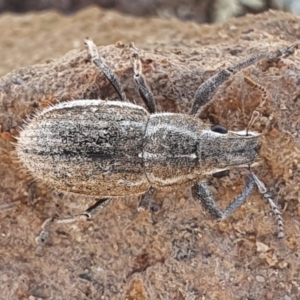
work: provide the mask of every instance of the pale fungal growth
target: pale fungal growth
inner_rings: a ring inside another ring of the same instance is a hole
[[[79,215],[68,217],[56,217],[46,220],[37,241],[42,245],[48,237],[50,225],[54,222],[62,223],[91,218],[94,213],[108,203],[111,198],[129,195],[140,195],[139,210],[149,209],[152,195],[156,188],[164,188],[181,185],[190,185],[194,199],[214,218],[225,218],[237,209],[245,200],[255,185],[272,208],[277,218],[279,229],[278,237],[283,237],[284,233],[281,215],[262,182],[251,171],[247,177],[245,186],[223,211],[217,207],[204,180],[207,175],[239,167],[251,167],[259,163],[258,151],[259,147],[259,134],[248,130],[258,116],[260,105],[253,113],[246,131],[230,131],[219,125],[209,126],[198,118],[201,108],[210,102],[218,87],[235,73],[261,60],[270,60],[291,55],[297,47],[296,43],[277,51],[253,56],[230,67],[223,69],[200,85],[195,94],[190,114],[156,113],[155,104],[152,94],[144,78],[137,48],[130,44],[134,80],[138,91],[148,110],[129,102],[116,76],[100,59],[97,48],[91,40],[85,40],[86,44],[93,63],[102,71],[113,86],[120,97],[120,101],[86,100],[74,100],[53,105],[41,111],[25,125],[19,136],[16,148],[16,153],[19,159],[35,178],[58,190],[80,194],[101,197],[94,205]],[[261,105],[266,101],[267,91],[248,77],[245,81],[263,93]]]

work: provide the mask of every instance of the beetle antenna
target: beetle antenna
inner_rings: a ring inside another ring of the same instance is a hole
[[[260,115],[259,110],[266,102],[268,98],[268,93],[265,87],[262,86],[250,78],[246,76],[244,78],[245,82],[254,88],[260,90],[262,93],[262,98],[259,103],[255,110],[254,110],[252,114],[246,130],[246,135],[248,135],[249,129],[252,126],[259,116]]]
[[[251,118],[246,129],[246,136],[248,136],[248,133],[250,128],[255,122],[256,121],[260,114],[258,111],[259,110],[254,110],[252,113]]]
[[[263,195],[264,201],[268,203],[273,211],[274,214],[277,221],[278,231],[278,238],[283,238],[285,234],[284,231],[283,221],[280,210],[271,197],[271,194],[267,189],[263,182],[259,180],[257,176],[251,171],[250,171],[253,178],[255,182],[260,193]]]

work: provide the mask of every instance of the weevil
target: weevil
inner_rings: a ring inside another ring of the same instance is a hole
[[[114,197],[123,197],[129,195],[139,195],[138,209],[147,209],[155,189],[184,185],[190,185],[193,198],[214,218],[225,218],[243,203],[256,184],[264,198],[271,206],[276,215],[279,229],[278,237],[284,236],[282,219],[280,213],[264,185],[251,170],[246,178],[245,186],[223,211],[217,207],[205,182],[205,176],[238,167],[250,167],[258,163],[259,134],[250,130],[240,131],[231,131],[219,125],[210,126],[198,118],[201,108],[210,101],[219,86],[237,72],[261,60],[271,60],[291,55],[297,47],[296,43],[276,51],[253,56],[227,68],[221,70],[201,84],[197,90],[189,114],[169,113],[157,113],[153,96],[142,72],[142,65],[137,48],[130,44],[133,72],[133,78],[140,96],[144,102],[147,109],[129,102],[116,76],[105,64],[99,56],[97,47],[89,38],[85,41],[91,61],[101,70],[117,92],[120,100],[116,101],[100,100],[73,100],[52,105],[37,113],[21,130],[16,147],[16,154],[23,165],[32,173],[35,178],[58,190],[85,195],[101,197],[94,205],[81,214],[70,217],[51,218],[45,221],[37,242],[44,243],[48,235],[50,224],[54,222],[64,222],[91,218],[94,213],[105,205]],[[248,82],[261,90],[266,98],[266,89],[248,78]]]

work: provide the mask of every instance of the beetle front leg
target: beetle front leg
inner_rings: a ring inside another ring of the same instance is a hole
[[[133,43],[130,44],[131,55],[133,67],[134,74],[133,78],[137,87],[139,94],[143,100],[148,109],[150,113],[155,113],[156,109],[155,106],[155,102],[154,102],[152,93],[146,82],[146,81],[143,75],[142,68],[142,64],[139,58],[138,51],[139,50],[135,47]]]
[[[245,201],[252,189],[255,183],[255,181],[251,173],[246,178],[246,182],[244,187],[240,194],[237,195],[229,204],[224,211],[220,210],[217,206],[205,181],[201,181],[195,184],[192,188],[192,195],[195,200],[199,201],[202,206],[213,218],[219,219],[223,219],[231,214]]]
[[[230,78],[230,76],[247,67],[252,65],[257,62],[263,60],[272,60],[277,59],[282,57],[286,57],[294,53],[294,52],[298,47],[298,41],[288,46],[273,52],[256,55],[248,58],[232,66],[222,70],[208,79],[199,86],[194,96],[194,100],[190,114],[193,115],[198,115],[200,108],[210,101],[211,101],[213,96],[216,92],[218,87],[224,82]]]
[[[36,241],[38,245],[38,247],[36,251],[37,253],[41,252],[42,248],[49,236],[50,229],[52,224],[57,223],[59,224],[64,223],[69,223],[82,220],[86,220],[91,219],[93,215],[107,204],[108,204],[110,198],[105,197],[107,198],[102,198],[100,199],[94,204],[82,213],[81,213],[77,215],[61,217],[53,217],[48,219],[42,224],[41,229],[42,229],[38,236],[37,235]]]

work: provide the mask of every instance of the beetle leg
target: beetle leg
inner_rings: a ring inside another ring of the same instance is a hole
[[[148,210],[150,207],[151,198],[155,190],[152,186],[148,189],[148,191],[142,195],[141,196],[138,206],[138,211],[141,211]]]
[[[139,211],[143,211],[147,210],[150,212],[152,223],[155,224],[157,223],[155,219],[154,214],[159,210],[159,206],[153,201],[152,200],[152,196],[155,190],[152,186],[151,186],[146,193],[143,194],[140,199],[137,210]]]
[[[199,86],[194,96],[194,100],[190,114],[194,115],[198,115],[200,113],[199,108],[211,101],[213,96],[216,92],[218,87],[224,82],[232,75],[245,68],[259,61],[264,60],[272,60],[277,59],[282,57],[286,57],[294,53],[294,51],[299,47],[297,42],[288,46],[276,51],[252,56],[228,68],[223,69],[216,74],[209,78]]]
[[[225,218],[231,214],[244,202],[251,191],[254,185],[255,181],[251,173],[246,178],[246,182],[244,187],[240,194],[237,195],[229,204],[224,211],[220,210],[213,199],[209,189],[205,182],[206,181],[201,181],[195,184],[192,188],[192,195],[195,200],[199,201],[203,208],[214,218],[221,219]]]
[[[112,85],[117,93],[121,101],[128,101],[124,92],[121,87],[121,86],[117,77],[109,67],[100,59],[98,49],[97,47],[92,40],[88,39],[85,39],[84,42],[88,49],[88,52],[91,57],[92,62],[100,69]]]
[[[59,217],[53,217],[48,219],[42,224],[41,231],[36,239],[36,241],[38,244],[37,252],[41,252],[42,248],[49,236],[50,228],[53,223],[69,223],[77,221],[90,219],[96,212],[102,208],[108,203],[110,198],[101,198],[94,204],[81,214],[71,216]]]
[[[139,94],[143,100],[148,109],[150,113],[154,113],[156,111],[152,93],[150,89],[147,84],[142,71],[142,64],[139,58],[138,51],[138,50],[134,45],[132,42],[130,45],[131,55],[133,67],[134,74],[133,78],[138,90]]]

